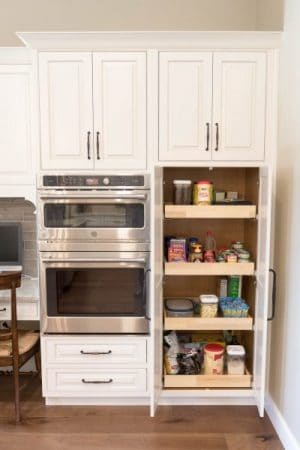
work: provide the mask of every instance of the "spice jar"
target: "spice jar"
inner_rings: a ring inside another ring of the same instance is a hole
[[[206,344],[204,348],[204,371],[205,375],[223,375],[224,359],[224,347],[219,344]]]
[[[173,180],[174,192],[174,204],[179,205],[184,205],[191,204],[191,187],[192,183],[191,180]]]
[[[213,318],[217,316],[218,308],[218,297],[215,295],[200,295],[199,300],[200,298],[200,316],[204,318]]]
[[[245,371],[245,348],[241,345],[228,345],[226,350],[227,356],[227,371],[229,375],[244,375]]]
[[[208,205],[212,204],[213,200],[213,186],[212,182],[204,180],[200,181],[199,181],[194,184],[193,193],[193,203],[196,205]]]

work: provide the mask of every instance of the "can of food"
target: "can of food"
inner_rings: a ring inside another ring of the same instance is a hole
[[[199,181],[194,184],[193,193],[193,201],[194,205],[208,205],[212,204],[213,200],[213,186],[212,182],[204,180],[200,180],[202,181]]]
[[[224,359],[224,347],[219,344],[215,344],[206,344],[204,348],[204,371],[205,375],[223,375]]]

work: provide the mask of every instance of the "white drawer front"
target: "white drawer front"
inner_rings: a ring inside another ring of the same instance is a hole
[[[75,397],[94,396],[124,396],[145,393],[147,389],[147,378],[146,369],[84,369],[64,369],[48,368],[46,371],[46,396],[71,396]]]
[[[100,337],[92,338],[84,338],[86,337],[75,338],[66,336],[65,338],[51,339],[45,338],[45,355],[47,364],[78,364],[91,364],[94,366],[99,363],[101,366],[115,364],[130,364],[134,365],[139,364],[146,364],[146,352],[147,354],[146,340],[142,338],[137,338],[131,339],[126,337],[113,339],[113,337],[105,338]]]
[[[23,301],[17,303],[17,320],[39,320],[39,302],[27,302]],[[0,320],[11,320],[11,304],[8,302],[2,302],[0,305]]]

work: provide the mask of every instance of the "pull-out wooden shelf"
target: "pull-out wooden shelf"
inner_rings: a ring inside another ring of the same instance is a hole
[[[249,316],[245,318],[231,318],[219,317],[213,318],[191,317],[168,317],[165,312],[164,325],[164,329],[167,330],[186,331],[191,330],[195,331],[208,330],[253,330],[253,318]]]
[[[256,218],[256,205],[203,205],[199,206],[195,205],[181,205],[165,204],[165,218],[183,219],[194,218],[205,219],[209,218],[216,219],[245,219]]]
[[[185,276],[199,276],[204,275],[219,276],[242,275],[249,276],[254,275],[254,262],[244,263],[200,263],[178,262],[165,262],[165,275],[178,276],[178,275]]]
[[[164,387],[167,388],[251,388],[251,375],[248,371],[243,375],[230,375],[226,374],[222,375],[201,375],[203,374],[195,375],[164,375]]]

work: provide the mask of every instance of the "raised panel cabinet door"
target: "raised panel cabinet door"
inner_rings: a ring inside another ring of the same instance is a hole
[[[252,52],[218,52],[214,54],[213,71],[213,143],[212,156],[213,160],[230,161],[259,161],[264,160],[265,144],[266,85],[266,53]]]
[[[0,170],[0,183],[11,184],[15,184],[17,179],[19,184],[27,184],[34,181],[32,166],[32,148],[31,129],[32,125],[31,120],[31,109],[32,105],[31,94],[31,65],[0,65],[0,150],[1,159]]]
[[[41,166],[42,170],[53,169],[86,169],[93,168],[93,120],[92,97],[92,62],[91,53],[42,52],[39,56],[40,115],[41,119]]]
[[[139,52],[95,52],[93,56],[93,85],[94,121],[95,167],[103,169],[141,169],[146,168],[146,54]]]
[[[185,161],[209,160],[211,156],[212,82],[212,52],[161,52],[159,58],[159,159],[163,161],[170,161],[174,160]]]

